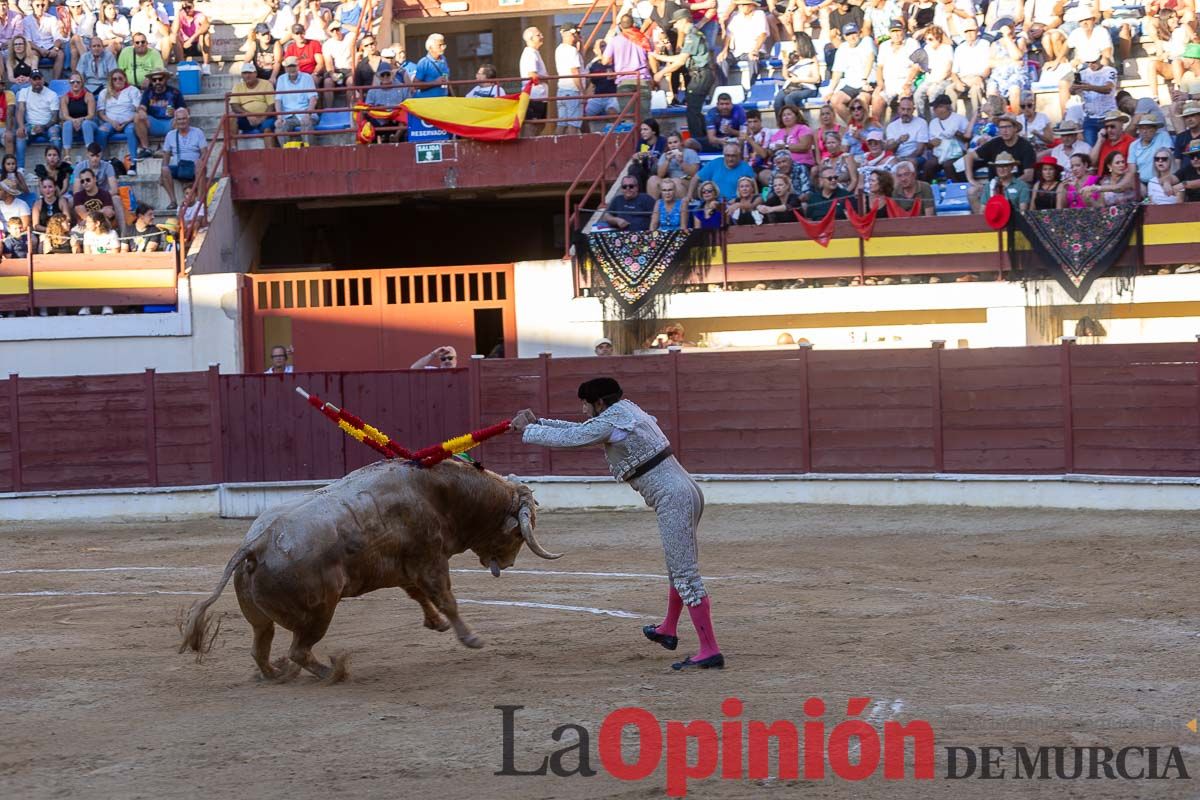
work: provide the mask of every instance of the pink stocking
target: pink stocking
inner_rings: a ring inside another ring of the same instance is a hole
[[[701,646],[700,650],[696,655],[691,657],[694,662],[716,655],[720,652],[712,626],[710,608],[710,598],[706,595],[698,605],[688,607],[689,614],[698,636]]]
[[[655,628],[659,634],[669,636],[677,636],[677,627],[683,605],[682,599],[674,585],[670,583],[667,612],[663,622]]]

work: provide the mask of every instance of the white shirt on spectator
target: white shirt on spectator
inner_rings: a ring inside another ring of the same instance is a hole
[[[979,37],[973,45],[964,42],[959,44],[955,49],[952,71],[959,76],[981,76],[986,73],[990,65],[990,44],[985,40]]]
[[[83,238],[83,245],[86,251],[105,254],[117,253],[119,249],[119,239],[118,234],[111,230],[107,232],[98,234],[91,231],[85,231]]]
[[[94,35],[97,19],[96,15],[90,12],[86,12],[80,17],[70,17],[70,28],[72,35],[78,36],[87,39]]]
[[[36,92],[31,88],[22,94],[21,103],[25,105],[24,122],[29,125],[48,125],[59,110],[59,96],[47,87],[43,87],[42,92]]]
[[[748,16],[738,11],[731,16],[727,24],[727,36],[730,52],[735,56],[741,56],[759,52],[756,43],[759,36],[769,35],[768,23],[765,14],[762,10],[757,9]]]
[[[954,56],[954,46],[946,42],[939,46],[934,47],[927,43],[925,49],[928,61],[927,80],[945,80],[949,77],[952,67]]]
[[[885,87],[888,92],[893,94],[899,92],[906,82],[910,69],[914,66],[910,57],[913,52],[919,49],[916,40],[907,37],[898,50],[890,41],[880,47],[877,58],[882,69]]]
[[[1016,116],[1019,121],[1022,129],[1021,134],[1027,138],[1032,138],[1031,130],[1041,132],[1050,127],[1050,122],[1047,116],[1040,112],[1036,112],[1031,122],[1023,113]],[[1034,142],[1035,147],[1040,147],[1040,143]]]
[[[1103,66],[1096,71],[1084,66],[1079,72],[1082,82],[1095,85],[1113,84],[1113,89],[1106,94],[1097,92],[1087,91],[1082,92],[1083,109],[1086,118],[1102,118],[1108,113],[1117,108],[1116,97],[1118,78],[1118,74],[1115,68],[1110,66]]]
[[[1077,54],[1081,51],[1081,48],[1086,49],[1089,44],[1096,49],[1102,52],[1107,49],[1111,50],[1113,46],[1112,40],[1107,28],[1098,24],[1089,36],[1083,28],[1077,28],[1067,37],[1067,47]]]
[[[526,45],[519,60],[519,71],[522,82],[528,80],[531,73],[535,73],[542,79],[530,90],[530,99],[545,101],[549,95],[546,79],[549,74],[539,51]]]
[[[104,22],[98,22],[96,28],[96,35],[105,40],[118,39],[125,41],[129,40],[131,35],[131,24],[125,17],[118,15],[115,20]],[[156,49],[160,40],[157,28],[153,32],[141,31],[146,35],[151,47]],[[139,32],[134,28],[133,33]]]
[[[928,124],[928,133],[929,139],[936,139],[946,141],[957,138],[961,143],[962,139],[957,136],[960,134],[965,135],[968,131],[968,120],[962,115],[953,111],[945,120],[939,118],[934,114]]]
[[[189,160],[198,162],[207,143],[204,133],[198,128],[190,125],[187,133],[181,135],[178,129],[170,131],[163,141],[163,150],[169,154],[169,165],[177,165],[180,160]]]
[[[27,40],[41,49],[50,49],[55,43],[64,41],[58,18],[48,13],[42,15],[40,19],[31,14],[25,17],[24,22],[25,35]]]
[[[908,134],[908,139],[896,146],[895,155],[901,159],[913,155],[918,148],[918,143],[927,143],[929,139],[929,128],[925,120],[915,115],[907,124],[898,116],[886,127],[885,136],[888,141],[897,140],[902,136]]]
[[[334,70],[351,70],[351,39],[344,35],[339,41],[335,36],[331,36],[322,43],[322,52],[327,62],[332,60]]]
[[[581,73],[584,71],[581,58],[577,48],[564,42],[559,44],[555,51],[556,73],[561,76],[569,75],[575,70]],[[578,78],[573,79],[565,78],[560,78],[558,82],[560,89],[570,89],[578,92],[582,91],[582,79]]]
[[[1073,155],[1078,154],[1090,155],[1091,149],[1081,135],[1069,149],[1062,141],[1050,150],[1050,155],[1066,170],[1070,170],[1070,160]]]
[[[139,11],[130,18],[126,25],[125,36],[139,33],[146,36],[151,47],[156,49],[160,41],[160,30],[156,23],[161,22],[157,17],[148,17]],[[124,21],[123,17],[118,16],[118,20]],[[114,31],[118,36],[120,32]]]
[[[137,108],[140,104],[141,92],[136,88],[128,85],[114,97],[110,97],[107,86],[97,97],[97,111],[103,111],[111,122],[118,124],[130,122],[135,116]]]
[[[294,373],[294,369],[293,365],[289,364],[285,366],[283,373]],[[275,374],[275,370],[273,368],[269,368],[265,370],[263,374]]]
[[[848,42],[844,42],[837,48],[832,69],[842,74],[841,85],[860,90],[866,83],[868,79],[868,68],[874,54],[874,48],[872,42],[866,38],[862,38],[857,46],[851,46]],[[837,90],[841,86],[835,86],[830,89]]]
[[[1034,22],[1048,26],[1055,16],[1054,13],[1058,0],[1028,0],[1025,10],[1025,22],[1026,26]]]
[[[502,96],[503,92],[499,84],[484,85],[480,84],[472,88],[466,95],[466,97],[475,98],[497,98]]]
[[[266,17],[265,22],[270,28],[272,36],[277,39],[282,40],[292,35],[292,27],[295,23],[296,19],[294,14],[290,7],[281,4],[279,10]]]
[[[29,205],[19,197],[15,197],[12,203],[5,203],[0,200],[0,226],[7,232],[7,223],[10,218],[29,216],[31,212]]]
[[[277,79],[276,88],[280,93],[276,97],[279,110],[288,114],[306,113],[310,112],[309,105],[317,96],[315,84],[311,75],[303,72],[297,72],[296,81],[291,80],[286,72]],[[309,91],[292,94],[286,92],[305,89]]]

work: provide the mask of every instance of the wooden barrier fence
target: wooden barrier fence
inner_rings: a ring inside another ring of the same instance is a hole
[[[642,357],[476,360],[458,370],[228,375],[215,372],[24,379],[12,376],[0,383],[0,491],[337,478],[377,457],[299,401],[293,387],[302,386],[350,410],[415,449],[531,408],[543,416],[582,419],[575,389],[583,379],[610,374],[659,422],[685,466],[698,473],[1085,473],[1176,476],[1200,476],[1200,343],[1069,345],[963,350],[822,351],[805,348],[768,352],[668,354]],[[601,475],[607,470],[598,450],[556,451],[526,446],[513,434],[490,441],[475,452],[491,470],[528,475]]]

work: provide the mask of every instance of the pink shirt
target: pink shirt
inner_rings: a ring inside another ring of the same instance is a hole
[[[771,139],[769,143],[783,142],[788,145],[793,145],[799,142],[804,136],[812,134],[812,130],[808,126],[801,123],[794,126],[790,130],[783,128],[778,129]],[[790,153],[794,163],[810,166],[814,165],[814,158],[811,149],[801,152],[794,151]]]

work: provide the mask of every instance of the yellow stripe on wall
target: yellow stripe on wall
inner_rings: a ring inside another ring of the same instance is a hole
[[[7,277],[0,277],[0,295],[21,295],[28,294],[29,288],[29,282],[28,277],[18,276],[9,276]]]
[[[34,288],[40,291],[59,290],[152,288],[169,288],[175,285],[175,269],[132,270],[43,271],[38,273],[35,266],[34,277]]]
[[[997,250],[997,237],[995,232],[979,232],[977,233],[942,234],[915,236],[898,236],[876,237],[864,242],[866,257],[884,257],[963,254],[994,254]]]
[[[1151,224],[1144,226],[1144,245],[1150,245],[1194,244],[1200,239],[1196,222],[1181,222],[1174,223]]]
[[[859,253],[858,246],[859,239],[840,238],[832,240],[827,249],[808,239],[785,241],[729,244],[728,249],[728,263],[747,263],[781,261],[823,260],[857,258]]]

